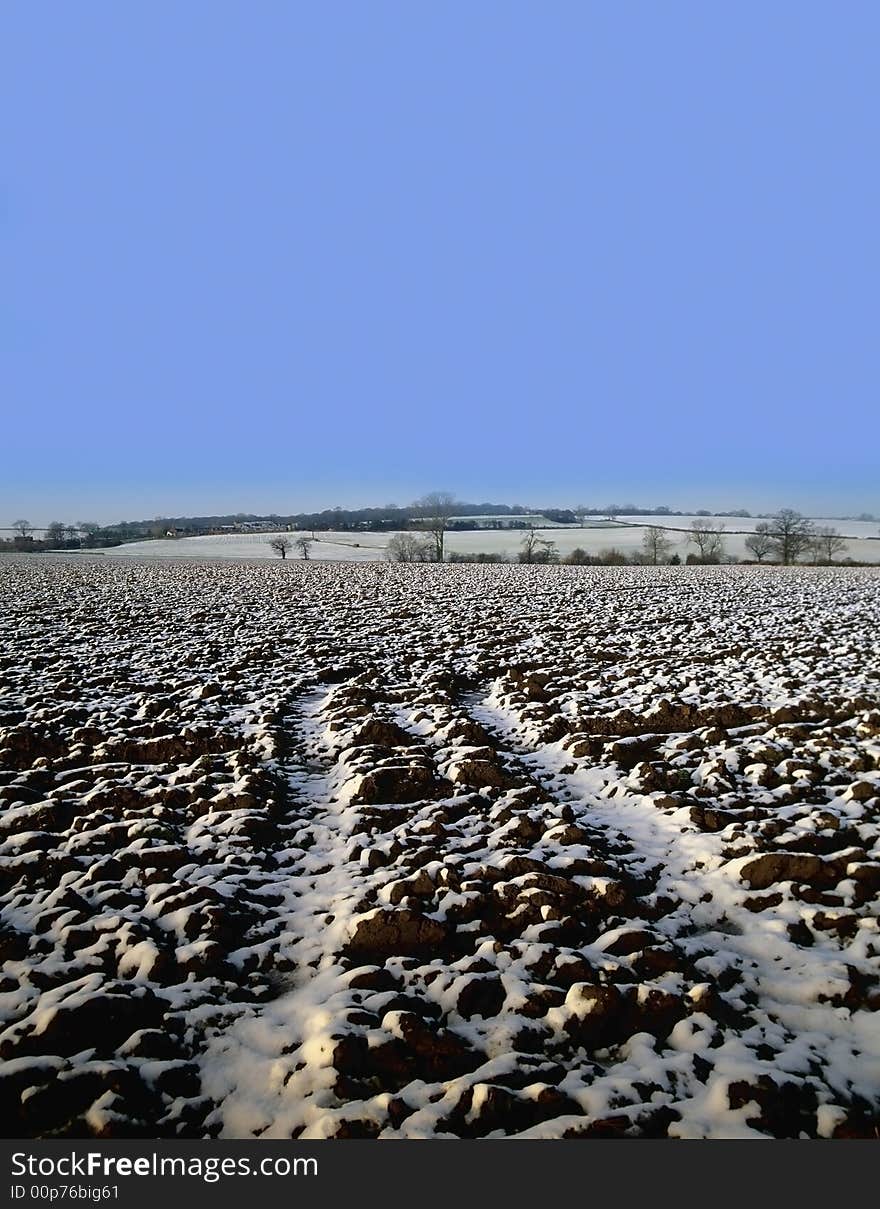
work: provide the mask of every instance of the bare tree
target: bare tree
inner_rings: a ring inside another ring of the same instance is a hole
[[[88,542],[99,532],[101,527],[97,522],[87,521],[81,521],[77,523],[77,527],[82,540],[81,544]]]
[[[452,493],[444,491],[435,491],[424,496],[415,502],[414,506],[417,511],[417,516],[424,521],[426,527],[433,537],[436,561],[442,562],[444,558],[444,547],[445,533],[448,527],[449,519],[454,513],[456,502]]]
[[[298,549],[303,560],[308,561],[310,557],[310,549],[312,544],[317,540],[313,533],[312,535],[302,535],[296,538],[295,543],[297,549]]]
[[[23,539],[27,538],[33,531],[33,525],[27,520],[23,519],[19,519],[12,522],[12,529]]]
[[[542,539],[535,553],[533,561],[538,564],[555,564],[559,562],[559,555],[557,546],[554,541],[546,539]]]
[[[80,536],[79,531],[75,525],[66,525],[66,536],[68,541],[72,542],[77,540]]]
[[[811,545],[816,563],[823,562],[830,564],[834,561],[834,555],[845,551],[847,547],[846,540],[841,536],[836,528],[826,526],[817,528],[813,537]]]
[[[656,527],[647,527],[642,538],[642,553],[646,561],[652,565],[657,565],[666,561],[671,553],[672,543],[663,530]]]
[[[699,519],[692,522],[689,541],[697,547],[700,562],[707,563],[715,563],[720,562],[725,552],[723,538],[724,524],[714,524],[709,520]]]
[[[270,538],[268,543],[271,549],[277,553],[285,561],[288,552],[293,548],[293,543],[290,538],[282,535]]]
[[[523,538],[521,544],[522,548],[519,554],[519,562],[531,565],[535,560],[534,556],[540,539],[536,530],[533,525]]]
[[[555,541],[540,537],[537,530],[532,525],[522,540],[522,549],[519,554],[519,562],[526,564],[544,564],[557,562],[559,557]]]
[[[433,561],[435,550],[433,541],[418,537],[414,532],[401,532],[394,535],[389,541],[386,547],[386,557],[389,561],[403,563],[421,563]]]
[[[759,563],[774,550],[774,540],[769,523],[760,521],[756,526],[755,531],[745,539],[744,545],[755,557]]]
[[[59,521],[52,521],[47,527],[45,533],[45,541],[52,547],[58,547],[64,544],[66,537],[66,527],[64,523]]]
[[[794,563],[809,547],[814,535],[813,522],[793,509],[782,509],[773,516],[769,531],[773,540],[774,551],[785,566]]]

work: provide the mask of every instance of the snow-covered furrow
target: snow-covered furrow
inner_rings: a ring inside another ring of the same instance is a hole
[[[210,1039],[200,1059],[203,1089],[220,1106],[207,1126],[221,1124],[220,1136],[282,1138],[301,1135],[316,1120],[320,1137],[325,1105],[331,1102],[335,1073],[329,1061],[333,1048],[331,1036],[344,1011],[354,1006],[337,954],[349,931],[353,909],[360,897],[362,876],[352,856],[352,833],[358,817],[339,796],[339,778],[328,754],[322,708],[333,694],[324,686],[299,701],[289,717],[284,747],[297,755],[280,763],[280,771],[289,783],[292,810],[304,809],[301,828],[294,842],[307,844],[275,884],[284,894],[284,910],[278,922],[286,941],[281,957],[290,971],[283,979],[284,991],[267,1005],[256,1007]]]
[[[880,1032],[875,1011],[855,1011],[832,1006],[830,1000],[848,990],[853,963],[867,976],[877,969],[879,903],[875,899],[859,922],[859,942],[844,955],[830,940],[807,948],[792,942],[786,929],[802,920],[798,903],[779,904],[772,914],[750,911],[744,904],[736,866],[725,858],[726,840],[719,834],[706,834],[691,824],[688,808],[659,810],[650,795],[607,796],[618,787],[619,769],[612,764],[572,768],[570,756],[559,744],[535,745],[522,735],[518,718],[491,693],[471,695],[470,713],[505,748],[518,756],[550,794],[571,805],[578,823],[626,841],[639,860],[661,869],[655,890],[680,905],[655,924],[657,931],[694,955],[712,949],[705,968],[732,966],[741,971],[741,995],[733,1004],[756,1022],[743,1038],[726,1041],[714,1052],[707,1052],[712,1032],[692,1030],[688,1048],[713,1060],[715,1075],[674,1104],[682,1119],[669,1127],[670,1137],[755,1136],[756,1131],[745,1124],[743,1108],[732,1111],[724,1093],[732,1082],[762,1074],[805,1074],[820,1066],[830,1088],[846,1101],[855,1093],[871,1101],[880,1086]],[[638,1065],[628,1064],[629,1078],[640,1079],[662,1073],[663,1059],[642,1053]],[[829,1127],[846,1114],[829,1101],[820,1114]],[[755,1053],[773,1039],[773,1061],[759,1060]],[[611,1077],[618,1082],[625,1074],[619,1066]]]

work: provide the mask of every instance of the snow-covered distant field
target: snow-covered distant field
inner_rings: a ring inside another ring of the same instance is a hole
[[[722,525],[729,531],[739,530],[753,533],[758,523],[771,521],[770,517],[710,517],[691,515],[662,517],[657,515],[653,517],[620,515],[616,520],[637,525],[648,523],[667,526],[673,529],[688,529],[694,521],[704,521],[716,525]],[[827,518],[816,518],[812,520],[816,527],[828,527],[836,529],[838,533],[857,539],[880,538],[880,521],[868,522]]]
[[[98,552],[106,556],[201,559],[276,559],[280,556],[268,545],[273,537],[283,536],[294,540],[299,534],[283,532],[276,533],[216,535],[132,542]],[[385,544],[389,535],[381,534],[354,535],[347,533],[322,533],[310,552],[313,559],[324,561],[369,561],[383,558]],[[291,550],[287,558],[297,558],[297,551]],[[85,556],[96,552],[84,551]]]
[[[874,569],[419,566],[98,558],[0,559],[0,1095],[6,1136],[250,1138],[877,1138],[880,1120],[880,571]]]
[[[231,534],[134,542],[100,552],[101,556],[205,559],[274,559],[278,557],[269,545],[270,538],[279,534]],[[554,528],[537,531],[541,537],[554,542],[562,557],[578,547],[593,555],[613,547],[628,554],[640,548],[645,527],[634,523],[610,527]],[[319,532],[311,550],[311,559],[318,561],[366,562],[384,560],[386,547],[392,533]],[[446,536],[446,552],[480,552],[503,553],[514,560],[522,547],[523,531],[512,530],[449,531]],[[848,541],[844,555],[860,561],[880,562],[880,540],[870,541],[863,538]],[[745,545],[747,533],[729,533],[725,540],[727,552],[737,558],[750,557]],[[671,548],[683,559],[695,548],[689,543],[687,532],[668,531]],[[687,529],[692,518],[674,518],[668,522]],[[757,523],[736,520],[737,528]],[[728,519],[723,523],[732,530],[735,523]],[[298,557],[294,549],[288,557]]]

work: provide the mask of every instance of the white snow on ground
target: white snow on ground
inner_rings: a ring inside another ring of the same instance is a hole
[[[751,568],[596,568],[356,565],[38,557],[0,560],[0,1057],[0,1101],[16,1135],[240,1137],[874,1137],[880,1121],[880,576],[876,570]]]
[[[285,960],[296,968],[289,978],[291,988],[256,1017],[247,1017],[209,1043],[203,1061],[203,1091],[224,1104],[223,1125],[225,1136],[286,1138],[300,1122],[303,1102],[310,1098],[308,1118],[321,1124],[321,1103],[327,1101],[334,1079],[328,1061],[333,1049],[331,1038],[336,1023],[336,999],[345,999],[345,981],[332,953],[344,943],[360,888],[348,862],[351,833],[357,826],[357,815],[335,796],[336,778],[308,763],[320,741],[320,709],[328,694],[321,689],[302,700],[297,711],[298,758],[285,771],[294,794],[307,801],[314,812],[310,830],[314,844],[300,869],[283,881],[286,912],[285,926],[290,938],[283,951]],[[283,1056],[291,1037],[301,1038],[301,1051],[309,1060],[301,1073],[294,1061]]]
[[[85,557],[134,557],[208,559],[279,559],[268,543],[273,537],[284,536],[296,539],[296,534],[267,534],[218,535],[133,542],[99,551],[83,551]],[[641,549],[645,528],[635,523],[601,528],[552,528],[538,531],[540,538],[555,542],[559,554],[564,557],[579,547],[593,556],[613,547],[628,555]],[[319,532],[310,552],[311,560],[357,562],[386,560],[385,550],[392,533]],[[502,553],[514,561],[522,548],[524,532],[516,530],[448,531],[445,543],[447,553]],[[836,557],[850,557],[859,561],[880,562],[880,541],[864,538],[848,540],[846,550]],[[724,538],[726,553],[739,559],[751,557],[745,545],[748,532],[730,533]],[[688,533],[670,529],[667,536],[671,544],[670,549],[684,560],[695,548],[688,540]],[[729,519],[724,522],[729,529],[747,529],[755,523]],[[686,527],[691,518],[671,518],[668,524]],[[298,558],[294,549],[287,557],[291,560]]]
[[[172,539],[159,539],[126,543],[99,551],[82,551],[82,557],[138,557],[188,559],[280,559],[269,543],[274,537],[285,537],[293,541],[300,535],[284,531],[274,533],[213,535]],[[369,561],[384,558],[384,549],[389,535],[378,534],[325,533],[316,534],[318,540],[311,548],[310,557],[317,561]],[[295,549],[291,549],[287,560],[294,561],[300,557]]]
[[[743,987],[758,998],[768,1022],[756,1029],[756,1036],[773,1035],[778,1047],[767,1071],[802,1073],[818,1060],[827,1065],[830,1085],[845,1098],[854,1090],[870,1099],[880,1087],[880,1029],[870,1013],[852,1014],[845,1009],[816,1005],[819,995],[831,999],[849,986],[845,960],[831,943],[805,949],[790,940],[784,927],[801,919],[801,909],[794,903],[768,917],[743,907],[737,863],[724,860],[725,839],[690,829],[689,806],[665,814],[658,811],[650,795],[628,796],[624,809],[606,793],[617,784],[618,772],[613,766],[565,774],[569,754],[557,743],[523,757],[540,781],[577,807],[578,822],[623,834],[638,852],[663,869],[656,889],[682,904],[658,925],[659,934],[674,937],[684,923],[696,928],[695,952],[712,943],[713,961],[731,962],[743,970]],[[714,1061],[714,1073],[699,1094],[673,1103],[682,1119],[669,1127],[669,1136],[684,1138],[761,1136],[746,1123],[747,1109],[731,1110],[726,1093],[730,1083],[754,1074],[754,1056],[740,1038],[729,1040],[713,1051],[708,1047],[716,1032],[710,1017],[697,1015],[675,1027],[670,1038],[673,1048]],[[513,748],[530,749],[520,741],[518,721],[491,695],[471,711],[474,717]],[[623,1078],[642,1080],[663,1077],[663,1062],[653,1051],[652,1038],[646,1038],[629,1058],[615,1067],[612,1084]],[[876,912],[862,920],[865,948],[880,947]],[[554,1136],[546,1126],[531,1131],[534,1136]],[[598,1088],[594,1082],[589,1094],[595,1098]]]
[[[665,517],[658,515],[649,516],[621,514],[616,516],[616,521],[640,526],[647,523],[665,525],[671,529],[686,530],[696,521],[710,524],[716,526],[720,525],[730,532],[737,531],[754,532],[758,523],[772,523],[772,516],[733,517],[703,516],[692,514]],[[836,529],[839,534],[855,539],[880,538],[880,521],[864,521],[835,518],[810,518],[816,527],[827,527]]]

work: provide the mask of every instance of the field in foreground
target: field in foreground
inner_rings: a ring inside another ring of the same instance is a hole
[[[84,562],[47,558],[0,561],[0,1111],[6,1136],[601,1137],[876,1136],[880,1115],[880,844],[880,574],[871,570],[520,567]]]

